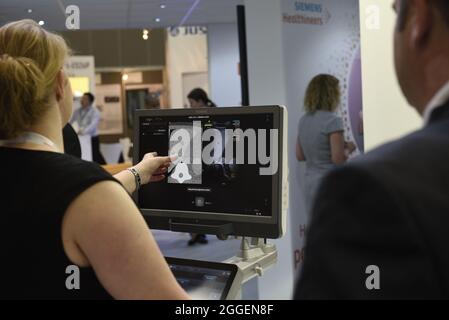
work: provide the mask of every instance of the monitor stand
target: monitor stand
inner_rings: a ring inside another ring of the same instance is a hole
[[[252,238],[242,237],[241,247],[238,255],[224,261],[223,263],[236,264],[239,269],[239,274],[238,281],[242,281],[240,283],[232,287],[236,290],[231,290],[228,295],[228,300],[232,300],[241,299],[241,291],[242,285],[257,276],[261,277],[265,271],[277,263],[277,251],[275,245],[267,243],[266,239],[258,238]]]

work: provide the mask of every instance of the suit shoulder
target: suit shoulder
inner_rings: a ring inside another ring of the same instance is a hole
[[[444,131],[437,127],[432,127],[419,130],[395,141],[383,145],[352,161],[351,164],[360,167],[391,166],[395,164],[400,164],[406,167],[412,164],[416,161],[422,161],[425,154],[427,160],[431,160],[432,155],[436,155],[441,161],[449,155],[449,126]]]
[[[391,193],[405,192],[410,193],[418,193],[422,190],[422,186],[425,185],[436,190],[445,189],[441,182],[449,180],[449,172],[447,169],[447,160],[449,157],[449,131],[443,131],[435,127],[433,128],[420,130],[394,142],[389,143],[377,148],[370,152],[355,159],[342,167],[346,172],[350,171],[352,175],[368,177],[373,181],[377,182],[385,188],[389,189]]]

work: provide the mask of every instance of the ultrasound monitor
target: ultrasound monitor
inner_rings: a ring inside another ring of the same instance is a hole
[[[235,291],[240,289],[240,283],[238,275],[238,267],[233,264],[219,263],[166,257],[167,262],[173,274],[180,285],[189,295],[193,300],[225,300],[233,296]]]
[[[267,238],[277,238],[282,235],[286,209],[287,162],[285,141],[286,137],[286,111],[284,107],[276,106],[258,107],[213,108],[191,109],[147,110],[136,110],[134,150],[134,163],[139,162],[147,152],[156,152],[160,155],[176,155],[176,159],[170,167],[165,181],[144,185],[135,196],[138,205],[151,228],[185,232],[213,234],[223,237],[231,235]]]

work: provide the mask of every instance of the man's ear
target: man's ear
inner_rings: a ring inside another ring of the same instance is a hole
[[[64,96],[65,86],[65,80],[66,82],[65,76],[62,70],[61,70],[57,73],[56,80],[56,99],[58,103],[62,98]]]
[[[411,47],[417,49],[423,48],[427,43],[429,39],[433,25],[433,15],[434,13],[432,9],[431,4],[428,0],[407,0],[411,2],[410,3],[411,26],[411,31],[410,35]]]

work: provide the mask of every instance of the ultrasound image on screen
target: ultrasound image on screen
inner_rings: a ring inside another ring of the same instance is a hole
[[[196,154],[195,150],[193,150],[193,143],[189,143],[186,140],[177,150],[176,147],[183,142],[182,141],[183,134],[187,136],[187,140],[195,141],[195,139],[201,139],[198,133],[193,131],[192,123],[171,122],[173,123],[169,123],[169,155],[175,155],[177,158],[168,169],[169,174],[167,183],[176,184],[193,184],[197,185],[202,183],[202,169],[201,154]]]
[[[244,132],[248,129],[264,129],[268,130],[273,129],[273,114],[252,114],[235,116],[223,115],[201,116],[182,116],[144,117],[140,118],[139,156],[141,160],[147,152],[156,152],[160,155],[177,155],[177,160],[170,166],[166,180],[156,183],[150,183],[139,190],[139,207],[143,209],[237,214],[255,216],[272,216],[272,203],[273,175],[260,175],[260,168],[264,166],[250,157],[249,150],[259,152],[259,136],[256,136],[257,141],[252,141],[247,136],[226,134],[231,130]],[[239,163],[236,159],[241,147],[244,146],[245,162]],[[180,143],[184,140],[179,137],[190,137],[190,143]],[[270,151],[270,139],[267,134],[265,143]],[[209,160],[205,161],[204,153],[208,155]],[[205,133],[211,133],[209,137],[205,137]]]

